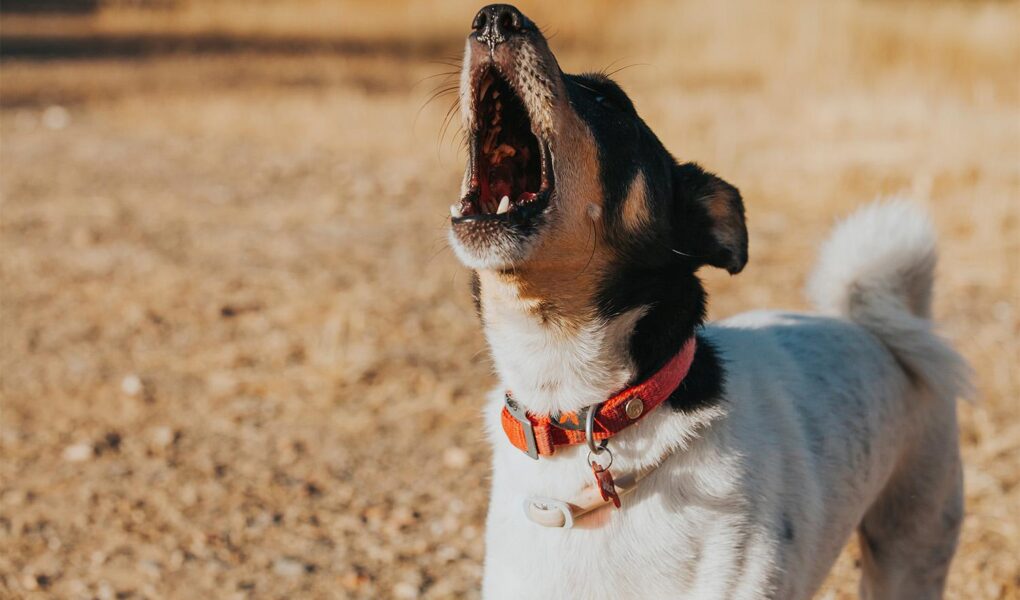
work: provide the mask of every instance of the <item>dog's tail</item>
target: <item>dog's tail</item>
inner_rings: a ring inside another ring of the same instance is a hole
[[[967,397],[971,393],[970,370],[963,358],[936,332],[931,317],[932,291],[937,254],[934,228],[925,212],[914,204],[899,199],[866,206],[839,224],[821,250],[820,258],[808,285],[809,296],[821,312],[848,318],[867,329],[887,346],[902,365],[921,383],[937,395],[952,398]]]

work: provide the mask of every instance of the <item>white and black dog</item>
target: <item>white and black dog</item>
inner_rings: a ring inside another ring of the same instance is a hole
[[[853,530],[858,532],[863,555],[861,592],[865,598],[915,600],[941,597],[963,517],[961,467],[957,437],[956,399],[967,390],[968,366],[934,331],[930,308],[935,252],[934,233],[925,215],[904,202],[873,205],[844,221],[826,244],[809,289],[822,315],[755,312],[704,325],[706,294],[695,272],[705,265],[741,272],[748,255],[743,203],[736,188],[693,163],[680,163],[664,148],[617,84],[601,74],[563,74],[539,29],[513,6],[491,4],[477,14],[466,44],[460,90],[462,114],[470,148],[462,199],[451,207],[451,243],[458,257],[473,270],[473,292],[501,383],[485,409],[494,454],[483,590],[486,598],[763,598],[804,599],[816,592]]]

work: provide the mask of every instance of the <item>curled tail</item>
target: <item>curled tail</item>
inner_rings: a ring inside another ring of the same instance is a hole
[[[932,291],[937,254],[934,229],[927,215],[917,206],[904,200],[870,204],[838,224],[822,248],[819,261],[809,281],[808,293],[817,308],[824,313],[845,317],[867,329],[887,346],[898,360],[915,378],[937,395],[950,398],[967,397],[971,391],[969,367],[964,360],[936,331],[931,316]]]

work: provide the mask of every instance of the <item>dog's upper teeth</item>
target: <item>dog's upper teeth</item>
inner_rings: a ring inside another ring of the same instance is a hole
[[[508,196],[504,195],[501,200],[497,209],[497,214],[503,214],[509,211],[510,200]]]
[[[462,217],[462,212],[461,207],[459,202],[451,205],[450,208],[451,217],[458,218]]]
[[[481,82],[479,97],[484,98],[487,92],[493,81],[491,78],[487,77]]]

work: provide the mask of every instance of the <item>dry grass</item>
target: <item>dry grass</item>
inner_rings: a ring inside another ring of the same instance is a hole
[[[409,3],[406,10],[362,2],[207,2],[159,14],[111,10],[89,20],[33,22],[4,18],[3,34],[201,35],[363,40],[358,53],[173,55],[147,57],[3,62],[0,95],[0,210],[2,214],[0,305],[0,592],[12,597],[475,597],[480,573],[487,452],[476,424],[482,392],[493,383],[482,337],[471,314],[466,276],[444,245],[445,208],[457,191],[461,158],[453,143],[436,141],[447,97],[418,112],[443,65],[433,55],[456,54],[474,5]],[[816,3],[646,2],[634,5],[572,2],[521,5],[549,31],[566,70],[639,64],[617,74],[648,122],[679,157],[701,161],[740,186],[748,202],[752,249],[750,268],[737,278],[708,275],[715,318],[762,306],[804,308],[800,289],[823,232],[836,216],[875,196],[908,193],[930,208],[944,239],[936,313],[978,372],[979,402],[961,406],[969,515],[948,588],[955,600],[1020,598],[1020,342],[1020,7],[1017,3]],[[852,598],[856,579],[852,543],[820,598]],[[374,46],[381,39],[431,43],[428,56],[415,45]]]

